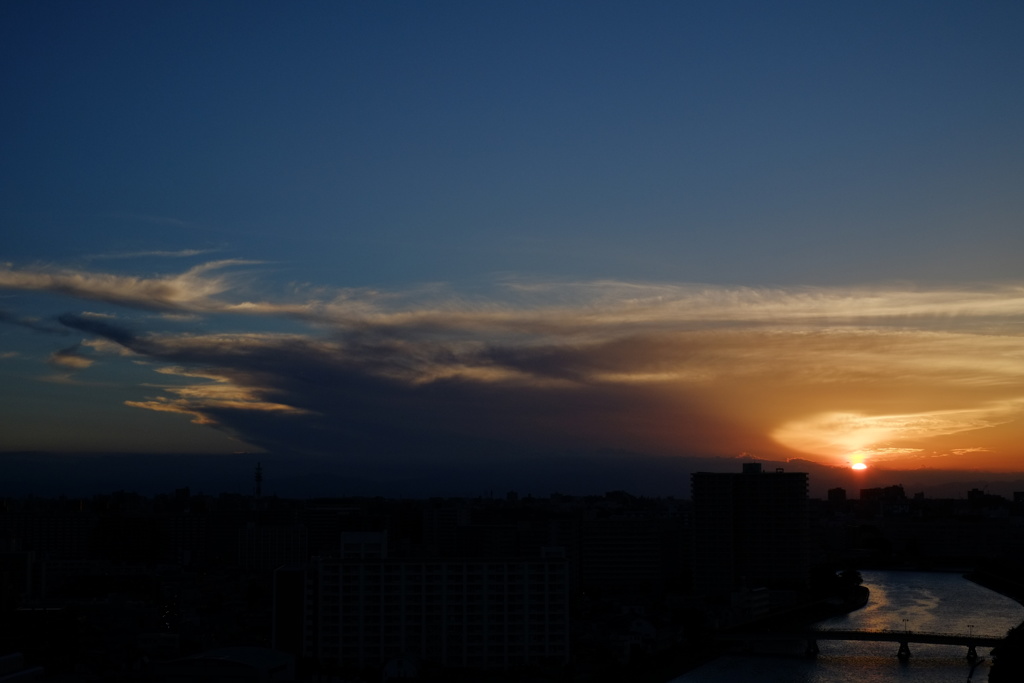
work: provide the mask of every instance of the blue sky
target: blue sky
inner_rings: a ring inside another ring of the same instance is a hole
[[[305,3],[31,3],[5,4],[4,222],[16,229],[6,253],[19,262],[49,261],[107,252],[217,248],[233,257],[273,259],[298,277],[311,272],[321,284],[389,286],[435,280],[477,283],[503,273],[751,284],[812,284],[886,279],[1015,278],[1021,204],[1021,8],[1015,3]]]
[[[427,422],[452,439],[529,448],[631,448],[652,453],[799,455],[840,462],[914,453],[967,465],[965,453],[987,453],[984,466],[1008,469],[1020,460],[1005,445],[1018,436],[1017,356],[1024,205],[1024,7],[1014,2],[488,2],[102,2],[9,2],[0,7],[0,226],[0,349],[4,450],[328,451],[309,429],[365,453],[413,453]],[[345,396],[297,385],[299,369],[373,387]],[[408,441],[381,439],[406,429]],[[933,441],[968,432],[960,443]]]

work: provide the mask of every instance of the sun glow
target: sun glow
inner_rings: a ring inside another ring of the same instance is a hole
[[[858,462],[851,465],[851,468],[855,470],[863,470],[867,469],[867,465],[866,464],[862,462]]]

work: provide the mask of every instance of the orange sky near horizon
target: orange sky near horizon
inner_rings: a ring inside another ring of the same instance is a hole
[[[550,448],[610,448],[662,454],[748,455],[768,459],[803,458],[843,468],[856,461],[890,469],[951,469],[1024,470],[1018,446],[1024,433],[1024,351],[1016,319],[1024,312],[1024,288],[1008,285],[953,289],[890,287],[749,288],[678,284],[506,281],[494,298],[467,297],[444,287],[399,291],[314,289],[266,298],[255,287],[257,264],[221,260],[157,279],[78,270],[0,268],[0,287],[54,296],[60,308],[77,298],[90,308],[58,318],[71,338],[34,334],[32,340],[50,339],[48,392],[90,387],[89,412],[121,426],[105,432],[111,451],[136,415],[159,413],[170,430],[248,448],[320,451],[345,443],[353,429],[371,451],[365,430],[406,432],[414,445],[419,434],[442,433]],[[33,435],[12,423],[9,437],[31,447]],[[7,362],[30,365],[32,353],[11,352]],[[108,418],[97,415],[103,400],[109,401]]]

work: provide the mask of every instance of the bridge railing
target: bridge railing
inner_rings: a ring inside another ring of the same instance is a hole
[[[995,635],[972,632],[939,632],[908,629],[854,629],[832,628],[814,628],[807,631],[809,633],[841,634],[845,633],[858,634],[873,634],[944,637],[963,637],[983,639],[1003,639],[1005,635]]]

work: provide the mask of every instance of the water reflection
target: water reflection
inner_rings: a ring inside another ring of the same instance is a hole
[[[1007,630],[1019,624],[1024,618],[1024,607],[1006,597],[965,580],[960,574],[909,572],[880,572],[864,571],[863,575],[865,583],[871,590],[869,604],[863,609],[821,622],[822,626],[828,628],[854,628],[872,630],[904,630],[968,634],[972,630],[979,635],[1004,635]]]
[[[821,653],[815,661],[801,658],[796,651],[771,657],[723,657],[677,679],[672,683],[732,683],[736,681],[752,681],[759,683],[963,683],[971,673],[972,664],[966,660],[966,648],[961,646],[915,644],[911,646],[913,655],[907,662],[895,657],[897,647],[895,643],[819,641]],[[868,606],[849,614],[832,618],[819,623],[822,628],[879,630],[904,630],[1003,636],[1008,629],[1024,622],[1024,606],[964,579],[958,574],[935,573],[863,571],[864,583],[872,590]],[[972,679],[976,683],[987,681],[990,658],[989,648],[978,648],[985,661],[978,663]]]

